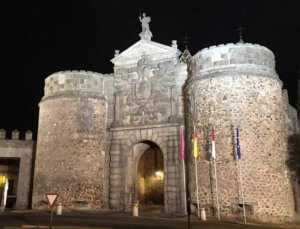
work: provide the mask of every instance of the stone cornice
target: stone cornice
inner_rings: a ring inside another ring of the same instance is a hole
[[[54,94],[48,96],[44,96],[40,102],[40,103],[48,100],[52,100],[64,98],[89,98],[98,99],[106,101],[107,99],[107,97],[106,96],[102,94],[92,93],[88,91],[80,91],[76,92],[72,91],[66,91],[62,92],[57,92]]]
[[[178,127],[183,125],[178,123],[174,124],[175,123],[166,123],[164,124],[155,124],[140,126],[132,126],[116,127],[111,127],[109,130],[113,132],[115,131],[119,131],[136,130],[144,129],[155,128],[163,128]]]

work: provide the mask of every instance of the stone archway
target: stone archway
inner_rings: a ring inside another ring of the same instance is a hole
[[[128,150],[126,161],[126,165],[125,194],[126,192],[125,202],[127,205],[131,205],[137,203],[144,205],[158,204],[159,205],[164,206],[165,195],[164,191],[166,186],[165,178],[167,177],[166,171],[165,156],[160,146],[152,141],[148,140],[142,140],[132,145],[130,152]],[[147,185],[150,181],[152,185]],[[159,171],[159,174],[155,174]],[[148,190],[151,188],[152,191]]]
[[[162,152],[160,148],[155,144],[149,144],[150,147],[142,153],[137,162],[136,170],[136,181],[137,199],[140,205],[148,206],[153,205],[164,205],[164,164]]]
[[[113,138],[109,155],[108,162],[107,172],[109,179],[106,184],[108,193],[105,193],[104,199],[106,198],[108,206],[111,209],[119,210],[128,208],[138,202],[138,184],[137,180],[138,174],[138,163],[145,152],[152,147],[158,147],[163,158],[163,206],[163,211],[166,213],[171,213],[173,214],[185,212],[183,193],[185,189],[184,189],[182,181],[182,169],[180,161],[178,144],[179,140],[179,125],[167,125],[165,126],[158,126],[141,129],[137,128],[114,128],[112,134]]]

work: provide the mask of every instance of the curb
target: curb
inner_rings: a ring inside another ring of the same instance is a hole
[[[52,226],[52,229],[110,229],[112,228],[104,227],[88,227],[72,226]],[[20,229],[48,229],[51,227],[49,226],[44,226],[40,225],[36,226],[32,225],[21,225]]]

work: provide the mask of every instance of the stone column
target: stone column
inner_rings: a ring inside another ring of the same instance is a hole
[[[179,150],[178,152],[179,146],[178,147],[179,138],[176,136],[171,136],[168,138],[167,147],[167,159],[166,161],[167,171],[165,179],[166,179],[167,191],[165,194],[165,201],[167,209],[167,212],[172,213],[178,213],[183,212],[182,205],[181,191],[182,191],[180,179],[180,165]]]
[[[117,210],[121,210],[124,206],[121,206],[121,199],[123,198],[122,193],[122,189],[124,189],[123,184],[124,178],[124,174],[123,161],[121,153],[121,147],[120,143],[116,142],[113,142],[111,147],[110,154],[110,160],[109,165],[110,165],[109,186],[109,201],[111,209]]]

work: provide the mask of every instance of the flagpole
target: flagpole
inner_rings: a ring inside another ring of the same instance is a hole
[[[198,152],[198,148],[197,135],[195,125],[194,123],[194,128],[193,145],[193,150],[195,166],[195,172],[196,186],[197,208],[197,217],[200,218],[200,212],[199,195],[198,178],[197,164]]]
[[[181,145],[180,146],[182,163],[183,174],[183,178],[184,194],[184,206],[185,210],[184,212],[186,216],[187,214],[187,203],[186,186],[186,176],[185,163],[184,146],[185,148],[184,137],[184,128],[185,127],[181,126],[181,137],[180,135],[181,141],[180,140]]]
[[[185,164],[184,160],[182,160],[183,172],[183,178],[184,192],[184,201],[185,211],[185,215],[187,215],[187,203],[186,188],[186,181],[185,168]]]
[[[245,225],[247,223],[246,220],[245,204],[244,199],[243,184],[242,179],[241,164],[240,160],[239,159],[238,165],[239,164],[240,179],[241,188],[242,196],[243,209],[244,221]]]
[[[218,220],[220,220],[220,208],[218,196],[218,189],[217,180],[216,165],[216,161],[214,157],[214,166],[215,178],[215,182],[216,194],[217,208]]]
[[[236,159],[238,162],[237,161],[239,168],[239,172],[240,182],[242,198],[243,210],[244,221],[245,225],[247,223],[246,218],[245,204],[244,200],[244,196],[243,185],[242,178],[241,161],[241,153],[240,148],[239,133],[239,129],[237,126],[236,131]]]
[[[199,199],[198,184],[198,179],[197,164],[197,160],[198,159],[194,158],[195,164],[195,169],[196,185],[197,201],[197,215],[199,219],[200,217],[200,208]]]
[[[217,180],[216,163],[216,158],[215,135],[215,127],[213,126],[211,134],[211,155],[213,159],[214,168],[215,182],[216,196],[217,208],[217,212],[218,218],[220,221],[220,208],[218,196],[218,189]]]

